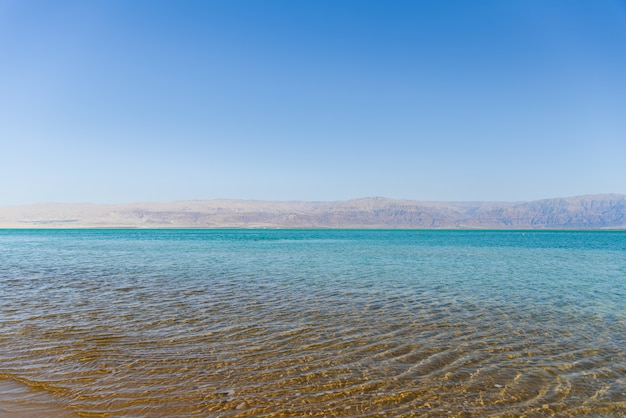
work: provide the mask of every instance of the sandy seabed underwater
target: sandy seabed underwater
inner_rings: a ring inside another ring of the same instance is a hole
[[[47,408],[49,416],[127,417],[428,416],[626,417],[626,232],[595,231],[226,230],[41,230],[0,230],[0,393],[0,413],[34,416]]]

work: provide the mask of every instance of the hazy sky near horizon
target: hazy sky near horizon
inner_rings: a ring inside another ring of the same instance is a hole
[[[395,1],[337,0],[198,1],[118,0],[69,1],[0,0],[0,205],[52,202],[112,203],[223,198],[283,200],[337,200],[373,196],[426,200],[527,200],[595,193],[626,193],[626,0]]]

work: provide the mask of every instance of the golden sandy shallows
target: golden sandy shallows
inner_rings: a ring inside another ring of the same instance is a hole
[[[626,232],[378,231],[298,230],[0,230],[0,377],[34,388],[31,401],[1,405],[28,416],[15,407],[36,408],[42,390],[49,393],[47,398],[83,417],[115,418],[192,417],[466,417],[626,417]],[[30,415],[51,416],[51,410],[35,411]]]
[[[44,390],[30,387],[14,380],[6,379],[0,379],[0,416],[4,418],[72,418],[77,417],[70,409],[66,408],[55,398],[51,394]]]

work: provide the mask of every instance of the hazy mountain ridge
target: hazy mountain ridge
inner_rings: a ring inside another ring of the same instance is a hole
[[[366,198],[335,202],[301,202],[234,200],[183,201],[166,203],[139,203],[114,205],[96,204],[41,204],[22,206],[0,207],[0,227],[16,228],[41,227],[172,227],[221,228],[232,227],[273,228],[459,228],[530,229],[626,229],[626,195],[608,194],[549,199],[526,202],[427,202],[381,198]]]

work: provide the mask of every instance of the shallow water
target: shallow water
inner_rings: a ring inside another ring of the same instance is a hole
[[[0,378],[18,381],[55,398],[61,406],[81,416],[129,417],[154,416],[460,416],[626,416],[626,232],[412,231],[309,230],[0,230]]]
[[[0,417],[5,418],[78,418],[69,408],[65,407],[53,396],[45,390],[36,388],[11,379],[0,379]]]

